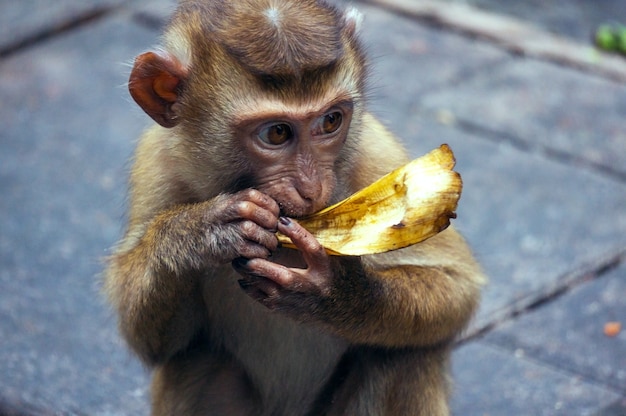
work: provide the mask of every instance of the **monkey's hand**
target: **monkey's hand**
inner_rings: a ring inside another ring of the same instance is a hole
[[[268,258],[272,251],[276,250],[278,243],[275,233],[277,229],[278,218],[280,209],[277,203],[264,193],[251,189],[247,189],[231,195],[222,195],[213,200],[207,216],[210,224],[207,231],[208,254],[215,263],[228,263],[238,257],[253,258]]]
[[[255,258],[266,258],[279,246],[275,235],[280,208],[272,198],[256,190],[248,189],[232,194],[222,194],[208,201],[183,209],[161,228],[172,231],[163,239],[165,254],[178,259],[189,258],[193,267],[201,268],[229,263],[238,257]]]
[[[233,262],[233,268],[244,277],[239,282],[243,290],[254,299],[271,309],[281,310],[304,320],[308,320],[318,304],[329,297],[334,275],[330,257],[314,236],[296,222],[287,218],[281,217],[278,226],[278,231],[289,237],[302,255],[307,265],[307,269],[291,268],[259,258],[247,259],[238,259]]]

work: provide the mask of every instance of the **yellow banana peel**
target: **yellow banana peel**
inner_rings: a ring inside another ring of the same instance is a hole
[[[445,144],[427,154],[384,176],[377,181],[340,202],[309,216],[298,219],[298,223],[314,235],[329,254],[352,256],[379,253],[399,249],[424,241],[447,228],[451,218],[456,218],[455,210],[462,191],[462,181],[460,175],[452,170],[455,164],[454,156],[449,146]],[[295,248],[290,239],[282,234],[277,232],[279,242],[286,247]]]

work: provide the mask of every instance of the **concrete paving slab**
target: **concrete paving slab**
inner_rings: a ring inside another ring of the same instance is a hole
[[[519,140],[530,146],[537,146],[554,157],[572,159],[573,164],[590,164],[601,170],[606,170],[622,179],[626,178],[626,126],[623,121],[623,116],[626,112],[626,85],[599,78],[589,76],[578,71],[537,61],[519,59],[494,68],[457,87],[425,96],[421,104],[430,109],[450,111],[455,117],[469,124],[502,134],[514,140]]]
[[[102,258],[121,233],[127,160],[145,117],[130,104],[125,84],[129,70],[124,64],[154,40],[156,34],[142,29],[123,18],[111,18],[58,38],[0,62],[0,120],[3,127],[0,136],[0,213],[0,405],[24,404],[59,414],[145,414],[147,381],[145,372],[127,350],[118,336],[115,321],[100,292],[99,276]]]
[[[462,416],[485,416],[518,415],[548,416],[593,415],[603,410],[606,404],[619,401],[619,395],[603,386],[588,381],[578,376],[527,358],[520,351],[516,355],[507,350],[498,348],[483,342],[474,342],[458,349],[453,357],[453,372],[455,380],[455,391],[453,395],[452,406],[453,415]]]
[[[133,14],[136,21],[156,30],[162,31],[161,30],[168,20],[175,8],[177,2],[174,0],[135,0],[131,7],[131,11]]]
[[[592,45],[545,31],[531,21],[526,21],[486,11],[470,6],[464,2],[448,2],[440,0],[421,0],[417,2],[413,0],[360,0],[393,10],[397,13],[409,16],[417,21],[430,25],[461,33],[465,36],[488,41],[516,55],[557,63],[561,65],[578,68],[590,73],[595,73],[620,82],[626,82],[626,61],[619,54],[604,52]],[[598,9],[604,9],[605,3]]]
[[[371,98],[371,106],[380,114],[385,115],[389,113],[388,106],[392,105],[403,113],[417,103],[421,94],[442,86],[453,85],[464,79],[470,74],[479,73],[502,61],[510,59],[510,55],[504,51],[489,44],[417,24],[412,20],[372,6],[358,3],[357,7],[365,14],[362,32],[364,41],[372,61]]]
[[[619,322],[626,327],[626,263],[616,269],[591,281],[574,288],[571,292],[543,306],[537,308],[512,321],[508,322],[486,336],[485,341],[512,351],[523,351],[525,356],[571,372],[611,387],[617,391],[621,391],[626,399],[626,329],[611,337],[604,335],[604,325],[608,322]]]
[[[552,0],[548,2],[541,0],[509,1],[491,0],[437,0],[443,3],[455,3],[468,4],[494,13],[512,16],[525,21],[530,21],[548,31],[572,38],[582,43],[589,43],[596,29],[600,24],[615,22],[626,24],[626,6],[622,0],[603,0],[599,2],[560,0]]]
[[[45,0],[28,0],[12,1],[8,0],[0,3],[0,55],[17,47],[22,44],[58,31],[78,20],[89,19],[115,7],[123,2],[123,0],[57,0],[53,1]]]
[[[626,398],[621,398],[593,414],[593,416],[621,416],[626,415]]]

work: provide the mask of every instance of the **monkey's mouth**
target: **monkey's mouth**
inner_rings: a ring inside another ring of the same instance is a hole
[[[313,214],[313,212],[309,212],[302,210],[295,209],[289,208],[285,208],[281,205],[279,203],[280,209],[280,216],[292,218],[297,220],[308,216]]]
[[[280,215],[283,216],[295,219],[299,219],[307,217],[314,214],[323,208],[318,208],[313,204],[305,204],[303,206],[289,202],[285,203],[279,201],[278,203],[280,210]]]

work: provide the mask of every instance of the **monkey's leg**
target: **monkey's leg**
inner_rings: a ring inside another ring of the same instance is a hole
[[[350,415],[394,416],[443,416],[448,415],[449,380],[447,375],[449,350],[446,346],[427,349],[403,349],[393,350],[380,348],[360,347],[348,352],[338,367],[337,372],[319,401],[311,416],[322,414],[329,416]]]
[[[175,416],[182,415],[189,416],[212,415],[247,416],[255,415],[258,404],[253,386],[246,374],[237,364],[227,357],[214,355],[204,351],[185,353],[171,360],[155,370],[152,386],[152,416]]]

